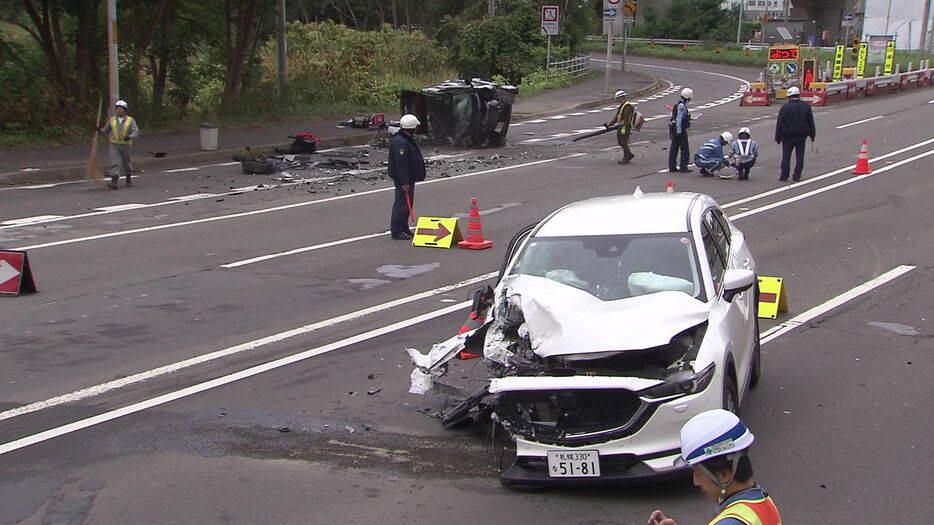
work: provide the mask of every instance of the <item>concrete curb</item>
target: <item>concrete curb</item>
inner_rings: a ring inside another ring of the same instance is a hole
[[[138,174],[149,171],[159,171],[205,164],[224,162],[231,162],[234,155],[244,153],[243,148],[208,151],[159,158],[136,158],[133,164]],[[40,170],[0,173],[0,185],[38,184],[81,180],[85,178],[87,168],[85,164]],[[320,148],[327,148],[352,145],[363,145],[369,143],[373,136],[373,132],[367,132],[339,137],[321,139]],[[566,110],[587,109],[616,102],[610,97],[573,106]],[[251,146],[252,151],[259,153],[267,153],[279,148],[288,148],[289,142],[257,146]],[[657,77],[651,76],[654,83],[631,94],[629,98],[636,98],[658,89],[661,85]],[[534,118],[544,114],[531,114],[522,118]]]

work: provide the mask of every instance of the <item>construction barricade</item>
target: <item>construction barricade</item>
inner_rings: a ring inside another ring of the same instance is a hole
[[[771,105],[771,99],[765,83],[758,82],[750,83],[750,88],[742,96],[740,102],[740,106],[767,106]]]

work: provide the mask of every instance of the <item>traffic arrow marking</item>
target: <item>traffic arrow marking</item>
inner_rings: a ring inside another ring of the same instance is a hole
[[[420,228],[416,228],[416,235],[435,236],[434,242],[438,242],[452,233],[442,223],[438,223],[436,229]]]
[[[0,259],[0,285],[4,284],[9,281],[19,276],[22,273],[14,267],[5,260]]]

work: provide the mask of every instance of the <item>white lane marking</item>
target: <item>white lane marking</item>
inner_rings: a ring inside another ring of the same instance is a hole
[[[337,240],[319,244],[261,256],[225,264],[220,265],[220,268],[235,268],[276,258],[318,250],[382,236],[390,234],[389,230],[382,232]]]
[[[465,301],[414,318],[389,325],[263,364],[255,366],[211,380],[81,420],[54,428],[0,445],[0,455],[53,439],[68,434],[209,390],[356,344],[363,342],[461,310],[471,305],[472,301]],[[761,339],[762,343],[768,343],[807,321],[843,304],[911,270],[913,266],[901,266],[875,279],[820,305],[796,317],[794,326],[788,326],[766,332],[767,336]],[[495,272],[486,275],[494,276]]]
[[[591,114],[595,113],[599,113],[603,111],[600,109],[592,109],[594,110],[589,110],[586,112]]]
[[[350,321],[424,299],[444,294],[451,291],[482,282],[495,277],[499,272],[491,272],[458,282],[335,317],[306,325],[182,361],[86,388],[38,402],[11,409],[0,413],[0,421],[61,405],[95,397],[111,391],[168,374],[174,373],[180,370],[242,352],[247,351]]]
[[[197,194],[192,194],[188,195],[169,198],[168,200],[181,202],[188,201],[204,199],[219,196],[218,194],[208,193],[199,193]]]
[[[197,171],[201,168],[199,167],[189,167],[185,168],[182,168],[169,170],[165,170],[164,173],[177,173],[184,172]]]
[[[547,120],[545,119],[534,119],[536,120],[525,121],[526,124],[534,124],[547,122]]]
[[[583,112],[572,112],[574,113],[569,113],[569,116],[581,116],[587,114]]]
[[[90,241],[109,238],[207,223],[270,213],[353,198],[385,192],[394,191],[394,187],[387,187],[377,189],[314,200],[231,214],[153,226],[57,241],[16,248],[18,250],[38,249]],[[483,175],[551,163],[584,156],[586,153],[576,153],[550,159],[546,159],[463,174],[454,177],[434,179],[419,183],[420,186],[458,180]]]
[[[856,164],[853,164],[818,176],[806,179],[800,182],[781,187],[758,194],[721,205],[721,208],[725,209],[743,204],[784,192],[806,185],[853,170]],[[875,157],[870,162],[877,162],[898,155],[902,153],[934,143],[934,137],[926,140],[892,152]]]
[[[771,328],[761,335],[761,344],[767,343],[823,314],[828,312],[897,278],[915,269],[915,266],[907,265],[901,265],[873,279],[831,299]]]
[[[730,217],[731,220],[745,217],[756,214],[789,204],[816,195],[850,184],[854,183],[895,168],[934,154],[934,150],[928,151],[889,165],[874,170],[871,174],[854,176],[851,178],[792,197],[751,210],[746,211]]]
[[[237,165],[241,163],[237,161],[232,161],[234,162],[229,162],[213,164],[209,165],[210,166],[224,167],[228,166]]]
[[[934,104],[934,100],[932,100],[927,103],[929,104]]]
[[[44,222],[61,217],[60,215],[41,215],[39,216],[28,217],[8,220],[0,222],[0,224],[7,226],[16,226],[16,227]]]
[[[51,183],[47,184],[40,184],[20,186],[8,189],[42,189],[54,187],[61,183]]]
[[[109,212],[113,212],[130,210],[148,207],[148,205],[139,203],[128,203],[116,205],[97,208],[94,208],[95,211]]]
[[[231,383],[337,350],[410,327],[463,309],[471,305],[471,301],[465,301],[406,320],[372,330],[328,344],[275,360],[153,398],[35,434],[0,445],[0,455],[4,454],[74,432],[187,397]]]
[[[884,118],[885,117],[880,115],[869,118],[837,126],[836,125],[836,129],[842,129],[853,126],[876,120]]]
[[[546,140],[550,140],[547,138],[537,138],[535,139],[528,139],[523,141],[523,143],[532,143],[541,142]]]

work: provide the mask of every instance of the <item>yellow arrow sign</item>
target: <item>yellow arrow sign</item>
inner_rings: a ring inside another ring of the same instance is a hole
[[[758,317],[776,319],[778,312],[788,312],[787,297],[783,285],[783,279],[780,277],[775,277],[759,276]]]
[[[424,217],[419,217],[414,233],[413,240],[413,246],[433,247],[444,248],[451,248],[453,244],[463,239],[461,232],[459,229],[457,218]]]

